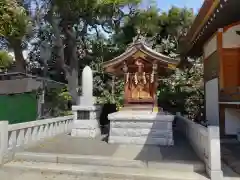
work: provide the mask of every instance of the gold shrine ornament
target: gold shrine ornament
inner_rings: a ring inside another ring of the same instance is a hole
[[[159,108],[155,106],[153,108],[153,112],[159,112]]]
[[[146,59],[146,57],[147,55],[141,51],[137,51],[132,57],[135,59],[140,58],[138,57],[145,59]]]
[[[176,65],[172,64],[168,64],[168,68],[174,70],[176,69]]]

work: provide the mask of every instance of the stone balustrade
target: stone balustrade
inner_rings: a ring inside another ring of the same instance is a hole
[[[177,117],[176,115],[176,125],[178,130],[182,132],[189,141],[189,142],[196,153],[199,157],[205,164],[207,174],[210,176],[211,180],[221,180],[223,177],[221,167],[220,141],[219,128],[218,126],[211,126],[205,127],[183,117],[178,115]]]
[[[16,151],[20,149],[22,147],[35,143],[44,139],[47,138],[53,137],[60,134],[65,133],[70,133],[72,129],[72,125],[74,116],[70,115],[71,116],[66,116],[40,120],[23,123],[9,125],[7,121],[0,121],[0,164],[2,164],[12,159]]]

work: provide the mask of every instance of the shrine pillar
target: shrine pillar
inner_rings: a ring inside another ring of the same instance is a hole
[[[112,86],[111,93],[113,102],[115,102],[115,96],[114,98],[115,92],[115,76],[112,76],[112,80],[111,85]]]
[[[153,80],[153,89],[152,87],[153,91],[154,104],[154,108],[153,111],[158,111],[158,99],[157,94],[158,80],[157,71],[158,67],[156,62],[155,61],[152,68]]]
[[[124,79],[124,104],[127,104],[129,102],[127,101],[128,95],[128,86],[129,80],[128,82],[129,79],[128,74],[129,76],[128,72],[128,68],[126,63],[125,61],[123,65]]]

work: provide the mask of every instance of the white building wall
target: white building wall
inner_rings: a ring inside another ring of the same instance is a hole
[[[225,111],[225,133],[228,135],[236,135],[238,131],[239,133],[240,131],[240,110],[236,109],[234,109],[226,108]]]
[[[212,125],[219,125],[219,106],[218,83],[218,78],[216,78],[211,80],[207,82],[206,82],[205,86],[206,110],[206,118],[209,124]]]
[[[236,31],[240,31],[240,24],[238,25],[236,25],[230,28],[225,32],[223,34],[223,48],[239,48],[240,46],[240,35],[237,34]]]

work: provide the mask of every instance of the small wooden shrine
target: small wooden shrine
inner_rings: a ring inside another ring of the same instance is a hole
[[[105,62],[103,66],[106,72],[114,76],[123,77],[125,82],[124,91],[124,106],[131,105],[152,105],[152,107],[158,107],[157,93],[158,81],[159,77],[165,77],[171,73],[176,67],[179,62],[171,58],[155,51],[147,46],[146,43],[139,39],[138,39],[130,45],[124,53],[120,55],[109,61]]]

